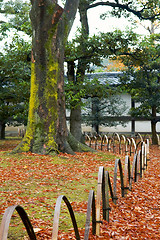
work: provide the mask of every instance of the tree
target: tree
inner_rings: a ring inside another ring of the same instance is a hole
[[[99,6],[111,7],[113,9],[109,12],[112,16],[121,17],[123,14],[126,18],[127,17],[131,16],[131,14],[137,17],[141,20],[152,20],[159,19],[160,17],[160,11],[159,4],[159,0],[139,1],[133,1],[123,0],[120,2],[119,0],[107,1],[101,1],[91,0],[93,1],[88,1],[88,4],[87,9],[90,9]],[[109,14],[108,10],[107,12],[102,15],[102,19],[103,17],[105,19]],[[81,1],[85,1],[87,0],[83,0]],[[155,11],[156,8],[156,13]]]
[[[102,126],[106,126],[110,127],[115,126],[119,124],[126,125],[121,121],[117,121],[107,120],[106,122],[106,117],[116,117],[114,118],[121,116],[127,109],[125,102],[122,100],[118,94],[117,87],[116,88],[115,83],[107,82],[107,78],[105,82],[101,82],[99,79],[93,78],[93,80],[88,82],[86,88],[87,88],[86,95],[86,105],[84,110],[82,114],[83,118],[83,122],[88,124],[91,125],[95,132],[99,134],[99,127]]]
[[[32,45],[33,47],[31,61],[32,61],[31,72],[31,87],[28,122],[26,134],[22,142],[15,150],[15,152],[28,151],[39,153],[51,154],[58,151],[64,151],[73,153],[72,149],[75,150],[80,150],[80,148],[87,149],[87,147],[80,145],[77,141],[72,141],[66,125],[64,89],[64,47],[75,16],[79,1],[77,0],[70,0],[66,1],[64,8],[60,7],[57,3],[57,1],[52,1],[48,0],[44,1],[31,0],[32,6],[30,14],[33,32]]]
[[[117,87],[116,88],[115,82],[110,80],[106,78],[106,79],[91,78],[86,75],[83,83],[75,85],[73,81],[66,81],[65,87],[66,97],[66,103],[67,109],[75,108],[75,106],[80,105],[82,108],[82,122],[92,126],[95,132],[99,133],[99,126],[115,126],[123,123],[120,121],[114,121],[110,120],[106,121],[106,117],[109,116],[116,117],[122,115],[126,109],[125,102],[117,95],[121,93]],[[70,124],[72,123],[70,120]],[[118,81],[118,75],[117,78]]]
[[[31,80],[31,87],[30,102],[28,123],[26,135],[21,144],[17,147],[15,151],[29,151],[41,153],[52,153],[58,150],[71,152],[71,147],[75,149],[80,146],[78,142],[74,147],[73,145],[73,141],[68,140],[69,134],[66,127],[65,108],[63,72],[64,46],[66,42],[68,34],[72,25],[78,4],[78,0],[67,0],[63,9],[58,5],[56,0],[53,1],[49,0],[44,1],[32,0],[31,2],[32,6],[31,13],[31,18],[33,33],[33,42]]]
[[[138,104],[135,108],[131,109],[131,115],[138,117],[143,117],[151,121],[152,137],[152,144],[158,144],[157,140],[156,131],[156,125],[160,118],[158,118],[156,114],[160,112],[160,74],[159,70],[160,62],[160,34],[152,34],[149,36],[145,37],[134,43],[135,47],[130,49],[130,51],[128,47],[128,52],[124,53],[121,57],[122,61],[128,68],[125,73],[121,81],[123,88],[127,90],[131,95],[134,100]]]
[[[125,0],[120,3],[119,1],[99,1],[91,0],[93,1],[87,0],[80,0],[79,9],[80,18],[81,24],[81,34],[79,38],[79,48],[81,51],[80,55],[78,51],[73,59],[73,53],[71,53],[71,57],[67,59],[68,67],[68,80],[73,82],[75,85],[79,86],[80,84],[83,85],[85,74],[89,64],[93,60],[91,60],[93,56],[97,50],[98,46],[94,43],[92,48],[90,45],[90,51],[87,52],[90,39],[89,36],[89,29],[87,11],[97,6],[110,7],[113,9],[109,12],[108,12],[103,15],[104,18],[111,13],[113,15],[117,17],[121,17],[122,13],[126,18],[131,14],[138,17],[140,20],[144,19],[148,19],[153,20],[159,18],[160,14],[159,7],[159,1],[153,1],[153,0],[146,2],[129,1],[125,1]],[[81,101],[79,98],[79,105],[72,105],[70,117],[70,129],[73,135],[81,142],[82,135],[81,122],[82,122],[81,115]],[[107,43],[107,48],[111,48],[109,52],[106,54],[115,54],[115,45],[118,45],[111,38]],[[97,58],[100,62],[100,54],[104,56],[103,50],[99,53]],[[76,97],[78,87],[75,87],[75,92],[73,93]],[[158,10],[155,14],[155,9],[156,7]],[[78,61],[77,66],[76,66],[75,62]],[[118,38],[118,34],[115,39]],[[74,41],[73,44],[74,46]]]
[[[3,139],[5,138],[5,128],[6,124],[11,125],[15,125],[26,124],[28,109],[29,92],[30,86],[30,62],[27,61],[27,56],[30,51],[30,44],[21,39],[16,35],[12,40],[11,44],[3,49],[3,53],[1,53],[0,58],[0,138]]]
[[[85,77],[86,70],[91,71],[91,65],[102,66],[102,59],[110,54],[110,51],[106,42],[106,38],[109,38],[108,34],[104,35],[102,34],[96,35],[89,37],[85,40],[83,38],[83,34],[80,32],[75,39],[68,43],[66,47],[65,56],[65,60],[67,63],[68,68],[67,77],[66,90],[67,100],[69,100],[71,113],[70,114],[70,130],[74,137],[80,141],[84,139],[82,138],[81,121],[82,123],[81,114],[81,107],[85,104],[80,100],[87,97],[90,91],[89,89],[92,82],[86,82]],[[79,62],[76,67],[76,61]],[[93,91],[96,91],[95,87]]]
[[[68,80],[73,82],[75,86],[76,85],[79,85],[83,83],[86,69],[88,63],[88,59],[85,59],[83,54],[83,57],[78,58],[76,77],[75,76],[75,58],[71,60],[67,61],[68,67]],[[86,51],[86,44],[88,39],[89,33],[89,29],[87,15],[87,8],[88,2],[86,1],[80,1],[79,5],[79,9],[81,25],[81,35],[79,39],[80,41],[80,51],[85,53]],[[73,108],[73,104],[72,104],[70,116],[70,130],[74,137],[79,141],[83,141],[82,134],[81,121],[82,123],[81,116],[81,99],[79,99],[80,104],[76,104]],[[76,90],[73,94],[77,94]]]
[[[100,133],[99,127],[101,126],[105,126],[110,127],[116,126],[119,124],[125,126],[125,125],[124,121],[118,121],[120,120],[114,121],[111,118],[110,121],[108,117],[118,117],[122,115],[126,109],[126,106],[122,99],[121,100],[120,96],[113,95],[109,97],[111,98],[103,98],[99,99],[98,97],[95,97],[87,99],[87,105],[86,109],[82,114],[83,118],[83,122],[88,124],[92,126],[94,132],[98,134]],[[108,120],[106,122],[106,118],[107,116]]]
[[[32,32],[31,27],[29,16],[29,13],[31,6],[29,1],[23,1],[23,2],[20,0],[10,0],[6,2],[6,1],[1,0],[0,9],[0,13],[6,16],[6,21],[1,21],[1,31],[3,32],[8,30],[9,31],[14,29],[14,30],[23,32],[28,35],[31,36]]]

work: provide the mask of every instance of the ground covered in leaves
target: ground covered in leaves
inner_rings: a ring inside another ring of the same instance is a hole
[[[81,236],[83,240],[88,196],[89,191],[92,189],[96,193],[98,170],[100,166],[104,166],[105,170],[108,170],[112,180],[115,159],[120,157],[124,161],[124,156],[116,155],[108,152],[88,153],[78,153],[74,156],[65,154],[60,154],[54,157],[42,155],[38,155],[29,153],[15,154],[11,154],[11,150],[18,144],[20,140],[9,140],[0,141],[0,219],[1,220],[4,212],[7,207],[15,204],[19,204],[25,209],[28,214],[37,236],[37,239],[51,239],[52,227],[56,200],[59,195],[65,195],[71,203],[73,208]],[[160,149],[154,146],[150,146],[150,160],[148,163],[148,167],[143,179],[133,184],[132,191],[128,192],[126,199],[119,196],[116,206],[110,201],[111,210],[110,213],[110,223],[104,221],[101,225],[101,235],[98,237],[90,235],[90,239],[160,239]],[[60,220],[59,235],[59,239],[75,239],[72,225],[66,207],[62,204]],[[27,235],[21,222],[17,214],[14,213],[10,226],[8,239],[27,239]]]

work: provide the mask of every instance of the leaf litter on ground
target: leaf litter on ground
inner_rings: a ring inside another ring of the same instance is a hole
[[[71,203],[74,211],[82,240],[84,235],[85,217],[86,213],[89,190],[93,189],[96,193],[98,173],[99,166],[103,166],[112,176],[116,157],[124,160],[124,155],[114,154],[100,151],[97,153],[77,153],[76,155],[60,154],[54,157],[29,153],[15,154],[8,154],[18,143],[17,139],[0,142],[0,196],[1,200],[0,207],[0,221],[4,212],[7,207],[16,204],[21,205],[26,211],[36,232],[37,239],[51,239],[52,227],[56,200],[59,195],[65,195]],[[160,152],[157,146],[150,146],[150,160],[148,163],[148,168],[143,179],[133,184],[132,191],[128,192],[127,197],[123,198],[119,196],[116,206],[110,201],[111,210],[110,213],[110,222],[103,221],[101,225],[101,234],[99,237],[90,235],[90,239],[160,239],[160,217],[159,213],[160,207]],[[64,203],[61,209],[60,222],[59,239],[75,239],[73,227],[66,209]],[[25,227],[21,226],[15,231],[15,227],[20,225],[20,220],[16,213],[11,226],[9,238],[11,240],[14,233],[16,239],[27,239],[25,230],[23,234],[19,233]]]

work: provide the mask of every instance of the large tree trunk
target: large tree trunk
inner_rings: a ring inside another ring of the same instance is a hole
[[[55,3],[58,1],[49,1],[51,0],[40,1],[32,0],[31,19],[33,31],[33,38],[32,42],[33,46],[32,56],[31,79],[31,85],[30,98],[28,122],[26,134],[21,143],[14,151],[16,152],[29,151],[37,153],[48,154],[54,153],[58,151],[73,153],[72,148],[72,143],[70,135],[68,133],[66,122],[64,90],[64,71],[63,73],[64,65],[64,45],[66,42],[68,35],[70,29],[78,6],[78,0],[67,0],[64,10]]]
[[[153,120],[151,120],[151,124],[152,138],[152,144],[154,145],[158,145],[158,142],[156,128],[156,122],[157,124],[156,119],[156,106],[153,106],[152,109],[152,114]]]

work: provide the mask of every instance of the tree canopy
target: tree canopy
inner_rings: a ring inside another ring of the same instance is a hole
[[[156,129],[156,123],[160,120],[157,116],[157,113],[160,113],[160,74],[159,70],[160,64],[160,34],[152,34],[141,39],[133,40],[133,47],[129,48],[127,52],[123,52],[120,57],[123,62],[127,68],[124,75],[121,79],[122,88],[128,91],[131,95],[134,100],[137,104],[132,110],[131,108],[131,114],[134,116],[140,116],[145,118],[151,120],[152,136],[152,140],[154,144],[157,144]]]
[[[142,20],[151,20],[160,19],[160,11],[159,0],[139,1],[134,0],[134,1],[123,0],[121,1],[117,0],[109,1],[103,1],[91,0],[93,1],[87,0],[82,0],[82,2],[85,2],[87,6],[87,9],[93,8],[99,6],[107,6],[112,8],[110,12],[113,15],[118,17],[122,17],[120,16],[123,15],[128,18],[130,14],[132,14]],[[107,13],[104,13],[103,15],[104,19],[108,14],[108,11]],[[156,12],[155,10],[156,8]]]
[[[72,51],[71,58],[67,61],[70,66],[71,74],[74,74],[74,62],[78,60],[76,72],[76,83],[79,84],[83,83],[86,70],[91,62],[94,64],[100,64],[101,58],[104,54],[109,54],[114,55],[122,53],[130,57],[135,48],[141,54],[134,42],[132,38],[136,39],[136,35],[132,34],[126,38],[118,31],[115,33],[109,33],[105,39],[105,46],[111,44],[107,49],[103,46],[100,46],[100,42],[94,35],[92,39],[89,39],[89,28],[87,18],[87,11],[92,8],[99,6],[105,6],[112,7],[110,13],[115,16],[119,17],[123,14],[128,17],[128,15],[133,14],[142,20],[147,19],[153,21],[159,18],[160,14],[159,9],[159,1],[129,1],[123,0],[120,2],[116,0],[110,1],[95,1],[83,0],[65,1],[64,8],[58,5],[56,0],[52,1],[48,0],[39,2],[34,0],[31,0],[31,9],[30,15],[32,24],[32,54],[31,58],[32,62],[31,87],[28,128],[26,135],[21,145],[17,149],[17,151],[26,151],[43,152],[47,153],[59,150],[62,151],[68,151],[70,144],[67,139],[69,135],[66,124],[65,111],[64,84],[64,49],[68,35],[72,26],[77,8],[79,4],[80,17],[82,25],[81,34],[79,38],[78,52]],[[7,24],[2,22],[1,27],[3,30],[3,34],[5,34],[5,30],[11,27],[25,32],[30,35],[30,26],[28,22],[28,12],[30,5],[27,3],[23,5],[20,1],[16,0],[0,5],[0,12],[9,14],[13,16]],[[124,62],[127,61],[131,63],[130,59],[125,58]],[[70,75],[70,79],[74,80],[73,75]],[[76,109],[79,113],[81,109]],[[101,49],[101,53],[97,52]],[[138,59],[136,64],[139,64]],[[70,44],[74,46],[75,43]],[[105,14],[102,16],[105,18]],[[87,58],[86,56],[87,49]]]
[[[6,1],[1,0],[0,9],[0,13],[2,13],[6,18],[6,22],[5,20],[1,21],[1,32],[6,33],[7,29],[9,32],[11,29],[15,29],[16,31],[20,31],[30,36],[32,35],[31,25],[29,16],[29,12],[31,8],[31,6],[30,1],[23,1],[23,2],[20,0],[10,0],[6,2]]]
[[[10,124],[14,125],[27,124],[28,106],[29,95],[30,83],[30,62],[28,62],[27,57],[30,52],[30,44],[21,39],[16,35],[12,40],[11,44],[3,49],[3,53],[0,54],[0,116],[1,134],[1,138],[6,137],[4,132],[6,124],[10,125]]]

